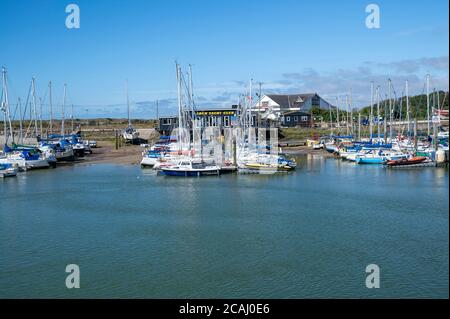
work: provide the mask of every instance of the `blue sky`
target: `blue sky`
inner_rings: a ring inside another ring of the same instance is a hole
[[[125,78],[129,81],[133,117],[147,118],[155,117],[155,100],[161,100],[160,114],[169,114],[175,111],[176,86],[174,61],[178,60],[183,66],[193,65],[197,104],[210,107],[229,105],[236,102],[250,78],[263,83],[263,93],[288,93],[317,92],[332,101],[352,89],[356,106],[365,105],[370,101],[370,80],[382,86],[382,95],[386,92],[387,79],[392,78],[397,93],[401,95],[405,79],[410,79],[412,93],[422,93],[425,73],[432,73],[432,87],[448,90],[448,0],[414,1],[373,1],[351,0],[346,1],[254,0],[69,0],[1,0],[0,5],[0,64],[7,66],[10,83],[10,94],[12,104],[19,96],[25,100],[31,77],[36,76],[39,96],[45,97],[48,80],[52,80],[54,88],[54,104],[61,103],[63,83],[68,82],[68,103],[75,104],[75,117],[126,117]],[[70,2],[80,6],[81,28],[69,30],[65,26],[65,8]],[[370,3],[379,4],[381,12],[381,29],[366,29],[366,7]]]

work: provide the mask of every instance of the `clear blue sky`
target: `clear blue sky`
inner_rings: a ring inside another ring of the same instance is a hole
[[[69,89],[69,103],[74,103],[77,117],[97,116],[126,117],[124,83],[128,78],[134,117],[155,117],[154,100],[161,99],[161,114],[173,112],[176,92],[174,59],[184,65],[193,64],[196,93],[199,104],[206,106],[226,105],[235,102],[250,78],[263,82],[263,93],[276,93],[314,91],[330,99],[344,94],[352,87],[356,106],[368,104],[371,80],[385,87],[388,77],[392,78],[397,92],[401,94],[404,79],[410,79],[413,93],[421,93],[423,86],[423,78],[427,72],[432,73],[432,86],[448,90],[448,0],[414,1],[373,1],[351,0],[346,1],[254,0],[75,0],[71,1],[55,0],[1,0],[0,5],[0,64],[7,66],[12,99],[26,96],[31,77],[36,76],[39,95],[44,96],[48,80],[54,83],[55,104],[60,103],[63,83],[67,81]],[[370,30],[365,27],[365,6],[370,3],[377,3],[381,10],[381,29]],[[69,30],[65,26],[65,6],[75,2],[81,10],[81,28]]]

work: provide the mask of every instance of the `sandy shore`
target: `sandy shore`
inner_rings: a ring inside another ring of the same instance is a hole
[[[85,156],[85,157],[76,161],[75,164],[83,164],[107,163],[129,165],[138,165],[142,159],[142,153],[143,149],[137,145],[131,145],[123,146],[116,150],[114,145],[104,142],[100,142],[98,148],[92,148],[93,154]],[[282,152],[289,155],[305,155],[310,154],[327,157],[333,157],[333,155],[323,150],[314,150],[305,146],[298,146],[296,147],[286,147],[282,148]]]
[[[129,145],[123,146],[116,150],[114,145],[112,145],[109,143],[105,143],[99,142],[98,147],[92,149],[93,153],[91,155],[87,155],[75,163],[108,163],[130,165],[135,165],[139,164],[142,159],[142,153],[143,149],[138,145]]]
[[[135,145],[130,145],[124,146],[116,150],[115,146],[105,143],[97,148],[93,149],[93,154],[85,157],[81,162],[90,163],[109,163],[131,165],[138,165],[142,159],[142,153],[143,149],[139,146]],[[305,146],[300,146],[296,147],[288,147],[282,148],[282,152],[289,155],[308,155],[306,154],[320,155],[326,157],[333,157],[333,155],[323,150],[314,150]]]

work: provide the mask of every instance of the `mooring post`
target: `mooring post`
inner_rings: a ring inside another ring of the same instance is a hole
[[[115,149],[118,150],[119,146],[118,136],[118,132],[119,131],[115,130]]]

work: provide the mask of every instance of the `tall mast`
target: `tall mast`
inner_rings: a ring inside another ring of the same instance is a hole
[[[66,99],[67,89],[67,85],[65,82],[64,87],[63,95],[62,112],[61,129],[61,135],[65,135],[64,121],[65,119],[65,107]]]
[[[370,130],[369,128],[370,134],[370,140],[372,139],[373,131],[373,101],[374,87],[374,83],[372,80],[371,85],[371,94],[370,111],[369,120],[369,124]]]
[[[340,132],[339,133],[340,127],[339,111],[339,99],[336,95],[336,101],[337,117],[337,124],[338,136]]]
[[[54,133],[53,132],[53,114],[52,97],[52,83],[53,82],[49,81],[49,101],[50,113],[49,126],[50,134]]]
[[[5,144],[7,144],[8,137],[11,136],[14,138],[12,127],[11,117],[8,92],[7,76],[7,72],[5,67],[3,67],[2,70],[2,81],[3,85],[4,99],[3,104],[5,115]],[[6,119],[8,120],[9,126],[9,134],[6,133],[7,129],[6,123]]]
[[[193,108],[194,99],[193,84],[193,82],[192,66],[190,63],[189,66],[189,91],[190,101]]]
[[[438,89],[436,93],[437,103],[437,110],[441,111],[440,110],[440,96],[439,91]]]
[[[0,107],[3,113],[4,134],[4,140],[5,146],[7,143],[7,139],[8,135],[7,130],[6,108],[6,104],[4,101],[5,83],[5,79],[4,81],[5,75],[5,69],[3,66],[2,71],[2,91],[3,95],[2,95],[0,103],[1,103]]]
[[[384,107],[384,111],[383,130],[383,137],[386,144],[387,144],[387,110],[388,96],[386,93],[383,105]]]
[[[350,121],[351,128],[350,130],[352,136],[354,132],[353,112],[352,97],[352,88],[350,88],[349,109],[350,107]]]
[[[248,111],[247,109],[248,115],[248,124],[249,130],[250,130],[252,118],[251,110],[252,108],[252,99],[253,89],[252,85],[253,83],[253,79],[250,79],[249,88],[249,97],[248,102],[249,100],[248,107]]]
[[[381,138],[381,134],[380,119],[380,94],[379,92],[380,86],[377,86],[376,90],[377,108],[377,124],[378,140],[378,144]]]
[[[73,134],[74,131],[74,106],[75,105],[71,104],[71,130]]]
[[[410,133],[410,118],[409,101],[409,84],[407,79],[405,85],[406,104],[406,113],[407,129],[407,133],[408,139],[409,141]]]
[[[181,142],[182,116],[182,110],[181,91],[181,79],[180,68],[177,62],[176,64],[176,69],[177,85],[178,105],[178,141],[179,151],[183,150],[182,149]]]
[[[331,102],[329,105],[330,124],[330,134],[332,137],[333,133],[333,124],[332,115],[332,111]]]
[[[389,119],[390,123],[389,128],[389,136],[391,143],[392,141],[392,136],[393,132],[392,123],[392,99],[391,95],[392,83],[391,79],[389,79],[389,85],[388,89],[389,99]]]
[[[427,74],[426,79],[426,86],[427,104],[427,134],[429,137],[430,133],[430,99],[429,92],[430,78],[430,74]]]
[[[130,127],[131,126],[130,113],[129,96],[128,89],[128,81],[127,79],[125,83],[126,91],[127,107],[127,111],[128,127]]]
[[[22,115],[22,111],[21,100],[19,96],[18,100],[19,116],[19,143],[23,144],[23,128]]]
[[[362,113],[358,112],[358,141],[361,141],[361,114]]]
[[[346,107],[346,134],[348,137],[349,133],[349,107],[348,100],[348,96],[347,94],[345,99]]]
[[[41,137],[43,136],[43,132],[42,115],[42,99],[43,98],[39,97],[39,119],[40,129],[40,133]]]
[[[37,107],[36,102],[37,104],[36,97],[35,79],[33,76],[32,81],[32,87],[33,109],[33,113],[35,125],[35,135],[37,138],[38,134],[38,130],[37,115]]]

